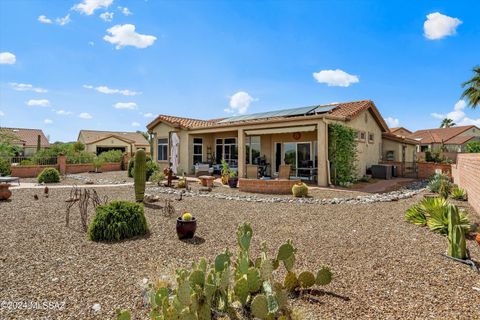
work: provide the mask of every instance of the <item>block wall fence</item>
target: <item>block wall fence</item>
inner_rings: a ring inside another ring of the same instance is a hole
[[[463,153],[457,155],[457,163],[452,166],[452,171],[453,181],[462,188],[466,190],[468,194],[468,201],[479,215],[480,213],[480,153]]]
[[[19,165],[11,167],[11,176],[23,178],[32,178],[37,177],[39,173],[43,171],[46,168],[53,168],[58,169],[61,175],[83,173],[95,170],[93,164],[90,163],[86,164],[67,164],[67,157],[60,154],[57,158],[57,164],[53,165]],[[128,161],[129,159],[128,155],[124,155],[122,161],[119,163],[105,163],[100,169],[100,171],[113,171],[126,170],[128,165]]]

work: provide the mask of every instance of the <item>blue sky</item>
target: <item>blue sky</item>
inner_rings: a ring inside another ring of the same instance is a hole
[[[65,1],[41,1],[1,0],[0,5],[0,126],[42,128],[51,140],[76,140],[79,129],[117,130],[145,130],[145,126],[157,114],[166,114],[207,119],[242,113],[252,113],[284,108],[353,100],[372,99],[391,124],[416,129],[439,126],[440,118],[447,115],[460,124],[473,123],[480,125],[480,110],[470,110],[459,98],[462,91],[460,84],[471,77],[473,67],[480,62],[480,23],[477,15],[480,10],[480,1],[166,1],[85,0]]]

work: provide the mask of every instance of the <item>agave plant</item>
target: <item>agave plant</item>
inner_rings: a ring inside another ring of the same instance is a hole
[[[405,219],[410,222],[416,225],[423,226],[427,225],[427,218],[426,213],[424,207],[419,204],[416,204],[411,207],[406,211],[405,215]]]
[[[429,228],[433,231],[444,235],[448,235],[448,221],[449,213],[453,207],[458,210],[459,220],[459,225],[465,229],[469,229],[469,220],[466,214],[463,210],[459,210],[456,206],[452,204],[448,204],[444,199],[438,198],[434,198],[438,200],[429,208],[428,213],[427,224]]]
[[[457,186],[454,186],[451,192],[451,196],[453,199],[465,201],[468,199],[467,192],[463,189]]]
[[[430,180],[428,184],[428,188],[429,188],[431,192],[438,193],[445,198],[447,198],[449,193],[450,193],[451,187],[450,179],[447,175],[443,174],[435,174],[434,176],[430,178]]]

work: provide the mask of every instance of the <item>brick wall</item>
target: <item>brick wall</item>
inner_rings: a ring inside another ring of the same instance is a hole
[[[69,174],[83,173],[95,170],[93,165],[91,164],[67,164],[66,167],[66,173]],[[98,170],[103,172],[107,171],[120,171],[121,169],[121,163],[106,163]]]
[[[292,192],[291,190],[293,185],[301,180],[265,180],[249,179],[239,178],[239,187],[240,191],[257,193],[272,194],[291,194]]]
[[[463,154],[459,154],[457,158],[457,162],[456,166],[452,166],[452,174],[454,182],[462,188],[466,190],[468,194],[468,200],[477,213],[480,213],[480,153],[465,153]]]
[[[417,162],[418,172],[418,178],[423,179],[427,178],[435,174],[436,170],[438,169],[442,171],[442,173],[446,174],[451,177],[452,165],[450,164],[440,164],[429,162],[419,162],[418,164]]]
[[[45,169],[46,168],[54,168],[58,170],[58,165],[34,165],[32,166],[12,166],[11,169],[11,176],[23,178],[26,178],[37,177],[39,173]]]

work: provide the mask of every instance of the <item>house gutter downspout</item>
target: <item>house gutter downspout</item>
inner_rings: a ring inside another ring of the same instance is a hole
[[[325,117],[322,117],[321,119],[325,124],[325,149],[326,159],[327,177],[327,181],[329,186],[333,185],[332,184],[331,181],[331,177],[330,166],[328,148],[329,150],[328,139],[328,124]]]

